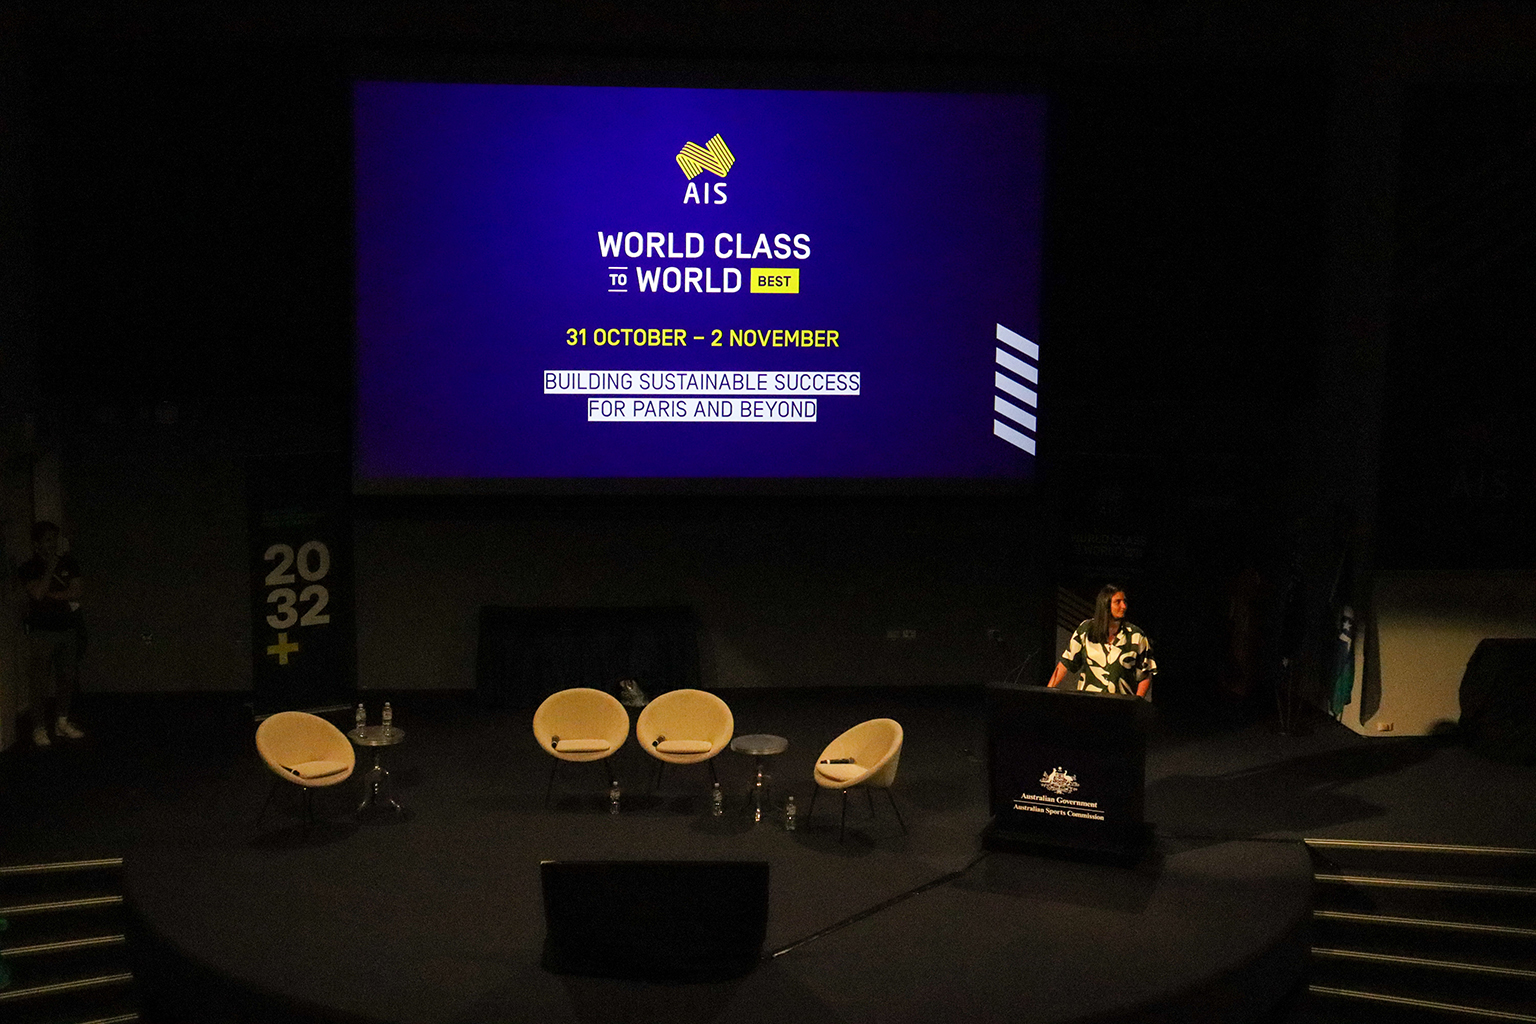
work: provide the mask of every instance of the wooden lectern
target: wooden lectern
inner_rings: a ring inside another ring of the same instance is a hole
[[[990,802],[993,819],[983,834],[984,845],[991,849],[1036,852],[1073,858],[1128,863],[1140,859],[1151,834],[1144,820],[1145,740],[1152,716],[1150,703],[1137,698],[995,683],[987,687],[989,730]]]

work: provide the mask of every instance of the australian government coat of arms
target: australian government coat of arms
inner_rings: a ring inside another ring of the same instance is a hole
[[[1069,794],[1076,791],[1080,788],[1075,776],[1067,773],[1062,767],[1058,766],[1041,777],[1040,783],[1043,788],[1059,796]]]

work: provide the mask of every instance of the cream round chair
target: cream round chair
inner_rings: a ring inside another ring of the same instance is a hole
[[[698,689],[679,689],[662,694],[651,700],[639,714],[636,724],[636,737],[643,749],[658,760],[656,786],[666,764],[689,764],[708,762],[713,782],[719,782],[712,758],[729,747],[734,731],[734,718],[727,704],[717,696]]]
[[[562,690],[546,698],[535,711],[532,724],[534,734],[540,746],[558,760],[552,762],[544,801],[547,808],[559,762],[586,762],[605,761],[610,788],[616,780],[608,759],[627,741],[630,724],[628,712],[614,696],[596,689],[583,687]]]
[[[883,718],[865,721],[849,729],[836,738],[823,750],[814,768],[816,786],[807,817],[814,811],[816,797],[821,789],[838,790],[842,795],[842,810],[839,829],[839,842],[843,839],[845,831],[847,795],[850,789],[864,787],[873,815],[874,803],[869,791],[877,788],[885,791],[903,832],[907,830],[891,791],[899,762],[904,735],[901,725],[892,719]]]
[[[311,794],[314,789],[337,785],[349,778],[355,769],[355,751],[349,739],[341,730],[321,717],[306,712],[290,711],[271,715],[258,725],[255,737],[257,751],[264,762],[281,780],[303,787],[305,822],[313,820]],[[263,804],[261,817],[265,814],[267,803]],[[266,803],[272,799],[270,789]]]

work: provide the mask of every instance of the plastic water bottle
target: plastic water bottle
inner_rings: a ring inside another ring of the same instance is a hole
[[[792,831],[796,830],[796,807],[794,797],[791,795],[786,798],[784,809],[784,827],[786,831]]]
[[[390,702],[386,701],[383,706],[382,719],[382,723],[385,734],[388,735],[392,730],[392,708]]]
[[[356,727],[360,736],[366,725],[366,713],[364,704],[360,702],[357,706],[355,718],[356,722]]]
[[[609,806],[608,810],[610,815],[618,815],[620,811],[621,790],[618,782],[615,779],[611,784],[608,793]]]
[[[715,782],[712,787],[711,802],[711,812],[712,816],[719,817],[723,815],[723,793],[719,783]]]

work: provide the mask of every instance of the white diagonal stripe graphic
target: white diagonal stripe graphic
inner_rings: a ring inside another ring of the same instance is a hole
[[[1035,455],[1035,443],[1033,439],[999,421],[994,420],[994,434],[1011,444],[1032,455]]]
[[[999,396],[994,396],[994,411],[1013,420],[1032,432],[1037,431],[1037,421],[1034,415],[1016,406]]]
[[[996,324],[996,340],[1008,345],[1033,360],[1039,360],[1039,348],[1037,344],[1000,324]]]
[[[995,373],[995,387],[1011,395],[1031,407],[1038,407],[1038,397],[1036,392],[1001,373]]]
[[[1032,365],[1021,360],[1002,349],[995,349],[997,363],[1007,369],[1029,381],[1038,385],[1039,380],[1037,368]]]

